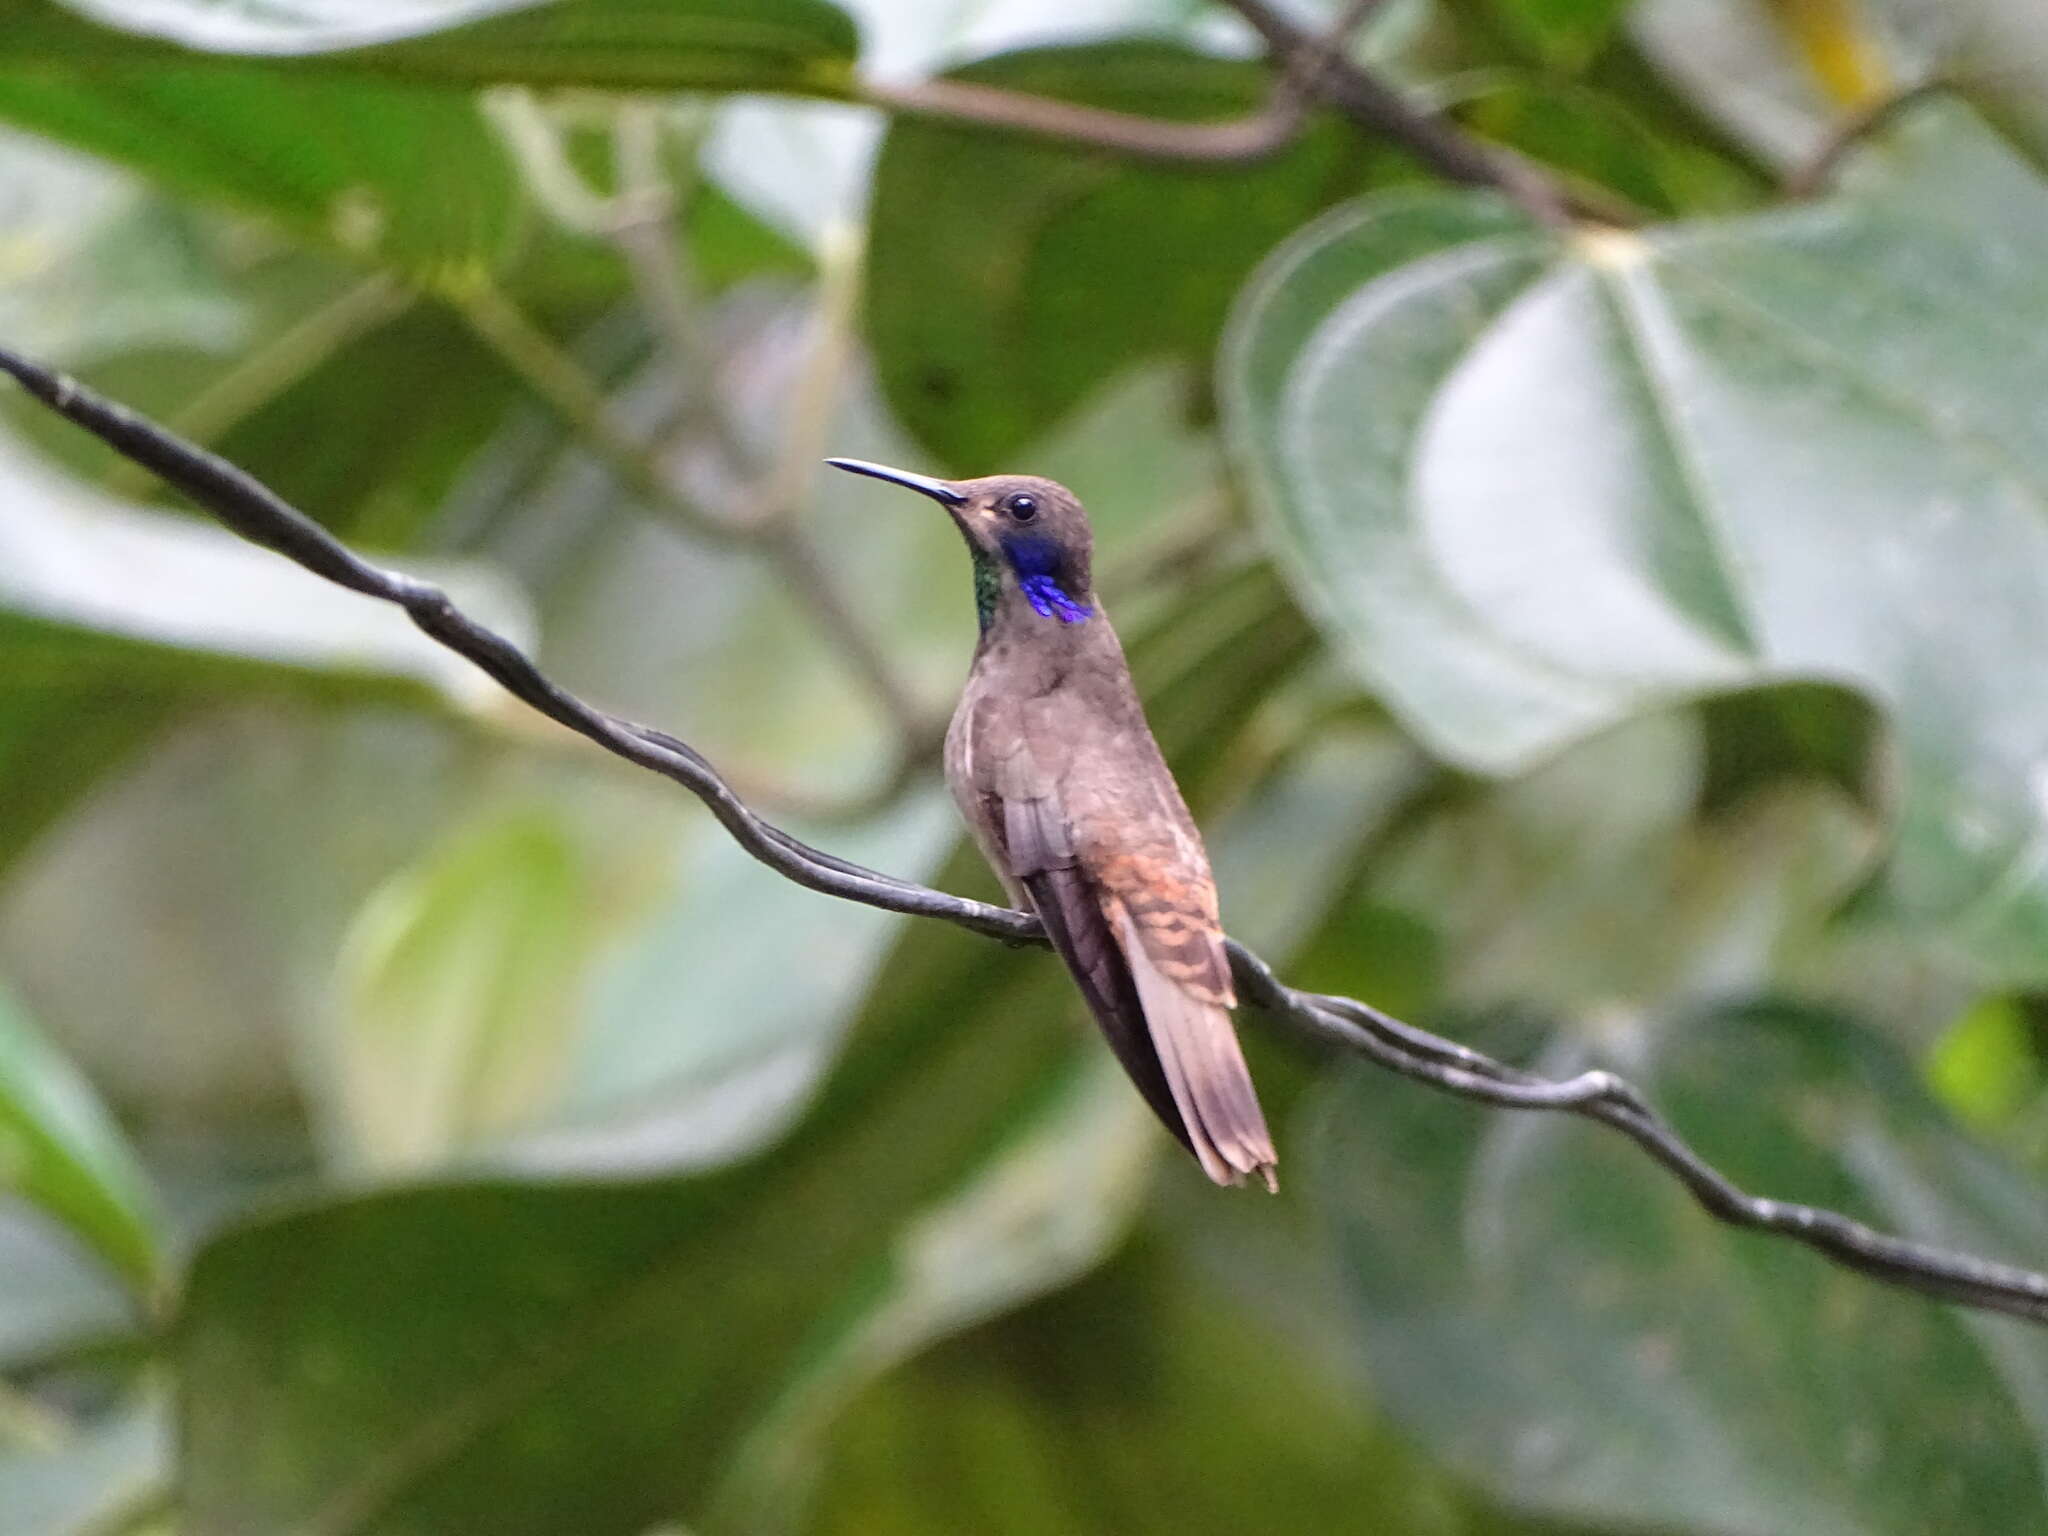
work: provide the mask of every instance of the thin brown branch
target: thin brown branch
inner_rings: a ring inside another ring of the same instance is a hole
[[[1567,227],[1578,212],[1604,218],[1607,211],[1592,209],[1547,172],[1519,156],[1472,137],[1450,119],[1415,104],[1348,58],[1326,56],[1311,78],[1316,93],[1357,124],[1403,147],[1427,168],[1455,183],[1497,190],[1540,222],[1553,227]],[[1322,47],[1309,34],[1263,0],[1225,0],[1259,34],[1277,59],[1290,62]]]
[[[854,608],[779,503],[764,498],[782,494],[771,482],[737,509],[711,508],[686,496],[663,469],[656,454],[617,425],[596,382],[505,296],[486,284],[463,295],[457,304],[476,332],[577,435],[578,439],[655,512],[684,532],[721,546],[753,550],[765,558],[795,593],[800,607],[823,632],[835,653],[876,700],[896,734],[899,757],[908,758],[926,738],[926,718]],[[789,477],[771,469],[770,482]],[[889,782],[900,783],[904,771],[896,771]]]
[[[1351,36],[1382,0],[1350,0],[1322,38],[1300,34],[1297,46],[1277,55],[1281,66],[1267,105],[1254,115],[1225,122],[1185,122],[1102,109],[981,84],[941,79],[900,86],[864,81],[855,98],[893,113],[994,128],[1158,162],[1225,166],[1255,163],[1282,151],[1299,135],[1326,70],[1332,68]]]
[[[787,429],[776,459],[752,489],[742,524],[834,649],[881,703],[894,730],[897,764],[888,782],[900,790],[923,760],[919,755],[930,737],[931,720],[902,679],[870,626],[819,553],[799,515],[840,403],[843,379],[853,345],[864,251],[857,232],[844,228],[829,231],[820,245],[820,277],[810,346],[790,394]]]
[[[292,325],[193,396],[169,418],[172,429],[202,442],[214,441],[310,373],[346,345],[399,315],[414,301],[414,296],[381,272],[362,280]],[[150,478],[131,461],[120,460],[106,473],[101,484],[112,494],[137,498],[148,491]]]
[[[729,545],[742,541],[742,529],[681,493],[644,447],[614,421],[606,398],[591,377],[498,289],[484,281],[460,293],[453,302],[472,329],[527,386],[575,432],[581,443],[652,509],[682,529],[716,544]]]
[[[756,814],[702,755],[671,735],[600,712],[549,681],[519,649],[462,613],[442,591],[415,578],[374,567],[245,472],[63,376],[2,350],[0,365],[40,401],[161,477],[235,532],[284,555],[325,580],[398,606],[433,640],[474,663],[529,706],[615,755],[677,783],[699,798],[742,847],[772,870],[810,889],[894,912],[936,918],[1009,943],[1044,944],[1036,918],[881,874],[804,844]],[[1861,1275],[1953,1303],[2048,1324],[2048,1274],[1901,1239],[1836,1212],[1749,1195],[1712,1167],[1621,1078],[1597,1069],[1563,1080],[1543,1079],[1392,1017],[1359,1001],[1285,987],[1261,958],[1232,941],[1232,968],[1243,999],[1281,1023],[1451,1095],[1490,1106],[1580,1115],[1616,1130],[1678,1180],[1701,1207],[1722,1222],[1790,1239]]]
[[[685,402],[682,420],[702,424],[737,478],[748,479],[764,472],[758,458],[725,409],[718,387],[718,356],[701,318],[702,305],[679,226],[694,186],[678,186],[666,171],[663,154],[663,107],[629,100],[618,107],[613,137],[619,188],[607,220],[612,239],[625,261],[637,296],[668,358]],[[679,147],[691,175],[710,119],[703,113],[688,128]]]
[[[1284,149],[1300,133],[1307,107],[1298,89],[1280,87],[1269,105],[1253,116],[1225,122],[1195,123],[1157,119],[1080,105],[981,84],[935,79],[901,86],[869,81],[861,86],[859,100],[895,114],[1000,129],[1064,143],[1102,149],[1133,158],[1168,163],[1224,165],[1255,163]]]
[[[907,756],[924,737],[928,717],[898,677],[868,628],[801,529],[784,520],[770,529],[763,547],[778,577],[788,586],[795,601],[806,611],[848,668],[856,674],[884,708],[897,735],[899,756]]]
[[[1831,130],[1817,151],[1787,177],[1782,188],[1788,199],[1807,200],[1829,191],[1844,159],[1863,141],[1891,124],[1905,110],[1951,87],[1946,80],[1928,79],[1897,93],[1874,100],[1847,116]]]

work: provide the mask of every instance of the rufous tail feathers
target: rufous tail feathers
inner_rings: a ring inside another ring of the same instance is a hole
[[[1104,896],[1105,915],[1115,933],[1134,982],[1156,1054],[1196,1156],[1211,1179],[1220,1184],[1239,1185],[1247,1175],[1258,1174],[1270,1189],[1277,1189],[1277,1155],[1226,1007],[1196,997],[1159,970],[1147,953],[1135,922],[1119,900]]]

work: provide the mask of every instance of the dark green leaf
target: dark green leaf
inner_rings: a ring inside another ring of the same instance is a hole
[[[1582,66],[1602,48],[1634,0],[1495,0],[1491,12],[1510,30],[1526,41],[1543,61],[1568,71]]]
[[[467,97],[409,85],[322,76],[298,77],[253,61],[113,52],[103,59],[71,50],[31,51],[20,19],[0,14],[0,119],[131,167],[167,189],[264,215],[295,233],[358,258],[392,264],[428,281],[456,281],[500,260],[509,249],[519,197],[509,162]]]
[[[1476,131],[1565,173],[1614,191],[1639,208],[1658,214],[1695,211],[1702,203],[1717,209],[1741,200],[1744,184],[1694,144],[1670,141],[1610,96],[1583,86],[1517,77],[1482,92],[1460,117]]]
[[[1202,1283],[1182,1257],[1151,1240],[1082,1284],[942,1346],[862,1395],[834,1436],[834,1454],[808,1531],[833,1536],[1240,1536],[1250,1532],[1381,1531],[1407,1536],[1507,1536],[1533,1528],[1487,1513],[1371,1416],[1341,1369],[1341,1352],[1291,1331],[1294,1313]]]
[[[1467,1476],[1518,1507],[1596,1522],[1730,1536],[1774,1536],[1787,1530],[1956,1536],[2048,1520],[2038,1469],[2035,1414],[2048,1344],[2021,1324],[1976,1325],[1934,1302],[1885,1289],[1793,1245],[1719,1227],[1609,1132],[1562,1118],[1489,1115],[1378,1076],[1359,1076],[1331,1093],[1318,1116],[1310,1184],[1340,1243],[1372,1381],[1386,1408]],[[2000,1190],[1918,1090],[1907,1062],[1873,1037],[1823,1015],[1753,1010],[1685,1020],[1657,1033],[1609,1031],[1601,1060],[1624,1066],[1729,1175],[1758,1191],[1845,1209],[1939,1242],[1971,1240],[2012,1260],[2039,1261],[2040,1221],[2013,1183]],[[1541,1063],[1550,1072],[1589,1064],[1577,1047],[1559,1047]]]
[[[1120,157],[906,117],[893,123],[875,173],[868,295],[869,332],[886,392],[900,419],[944,461],[982,473],[1037,436],[1120,371],[1145,358],[1203,358],[1243,273],[1274,243],[1317,209],[1361,185],[1367,166],[1354,133],[1321,121],[1284,155],[1241,169],[1145,166]],[[1213,120],[1256,112],[1270,87],[1265,71],[1159,43],[1128,41],[1006,54],[963,69],[953,78],[1157,117]]]

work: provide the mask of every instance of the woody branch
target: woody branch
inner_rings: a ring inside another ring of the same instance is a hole
[[[32,396],[176,488],[234,532],[283,555],[325,580],[397,606],[430,638],[481,668],[528,706],[624,760],[674,781],[701,800],[739,844],[770,869],[814,891],[884,909],[943,921],[1010,943],[1045,943],[1036,918],[889,876],[806,845],[752,811],[707,759],[673,735],[602,712],[551,682],[518,647],[465,615],[438,587],[364,561],[319,525],[240,469],[52,370],[0,349],[0,371],[12,375]],[[1457,1097],[1494,1107],[1573,1114],[1611,1127],[1667,1171],[1715,1219],[1800,1242],[1838,1264],[1887,1283],[1961,1305],[2048,1324],[2048,1274],[1891,1236],[1835,1211],[1751,1195],[1705,1161],[1623,1078],[1599,1069],[1558,1081],[1524,1071],[1351,999],[1290,989],[1255,953],[1232,941],[1229,954],[1244,1000],[1299,1032]]]

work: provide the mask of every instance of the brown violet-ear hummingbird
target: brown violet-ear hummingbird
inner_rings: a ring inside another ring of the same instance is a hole
[[[944,766],[955,800],[1012,901],[1038,916],[1113,1050],[1151,1107],[1217,1183],[1236,1184],[1253,1174],[1275,1187],[1276,1153],[1230,1020],[1235,1000],[1212,876],[1199,833],[1147,725],[1117,637],[1092,588],[1090,527],[1080,501],[1055,481],[1015,474],[948,482],[857,460],[834,458],[831,466],[916,490],[945,506],[970,548],[980,635],[971,673],[947,735]]]

